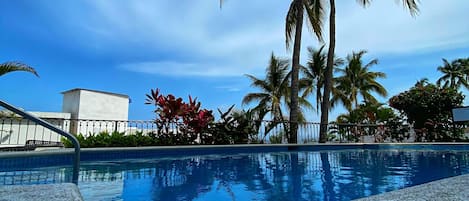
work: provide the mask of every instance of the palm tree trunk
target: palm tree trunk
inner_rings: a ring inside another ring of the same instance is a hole
[[[303,9],[299,9],[297,16],[296,23],[295,38],[294,45],[292,62],[291,85],[291,94],[290,117],[290,130],[288,143],[297,143],[298,118],[299,106],[298,96],[299,92],[299,64],[301,44],[301,39],[303,19]]]
[[[277,108],[279,109],[280,117],[280,121],[282,122],[284,130],[284,135],[288,135],[289,131],[288,122],[285,121],[287,120],[285,120],[282,112],[280,108],[280,106]],[[282,144],[284,141],[283,142],[284,136],[282,136]],[[287,138],[288,140],[288,137]]]
[[[335,45],[335,0],[330,0],[330,14],[329,23],[330,21],[329,47],[327,60],[325,80],[323,99],[321,105],[321,117],[320,134],[320,138],[319,142],[324,144],[327,140],[327,134],[328,120],[330,104],[330,96],[332,88],[333,68]]]

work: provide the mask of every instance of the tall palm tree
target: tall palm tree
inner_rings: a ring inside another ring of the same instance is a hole
[[[247,94],[243,99],[242,103],[246,104],[250,103],[254,101],[258,101],[258,104],[255,108],[255,110],[264,110],[270,112],[274,121],[279,122],[284,122],[282,111],[282,101],[287,94],[288,84],[289,84],[288,77],[288,72],[289,64],[288,60],[281,59],[277,57],[272,53],[270,58],[269,65],[266,69],[266,79],[259,79],[252,75],[246,75],[252,82],[251,86],[261,89],[261,92]],[[263,116],[261,117],[260,121],[265,117]]]
[[[319,49],[315,49],[311,47],[308,47],[308,52],[309,58],[306,67],[301,66],[301,70],[304,77],[300,80],[300,87],[303,91],[302,98],[305,98],[315,92],[316,100],[316,111],[319,112],[319,107],[321,103],[322,99],[322,91],[324,84],[324,76],[326,67],[327,53],[323,52],[325,45],[322,45]],[[343,64],[343,60],[340,58],[336,58],[334,64],[335,68]]]
[[[306,23],[316,35],[318,39],[322,41],[322,32],[323,10],[321,0],[292,0],[286,18],[285,28],[286,40],[286,45],[288,50],[293,40],[292,68],[291,73],[290,116],[290,121],[291,127],[288,139],[289,143],[297,143],[298,118],[299,112],[299,72],[300,66],[299,62],[300,58],[301,40],[301,35],[303,26],[304,16],[307,17]]]
[[[367,52],[363,50],[358,52],[354,52],[350,55],[347,56],[347,63],[344,69],[335,69],[342,75],[334,79],[335,86],[333,92],[332,103],[339,101],[343,103],[346,108],[350,111],[358,107],[358,95],[362,97],[363,101],[374,104],[378,102],[371,92],[374,92],[384,97],[387,96],[387,91],[376,79],[386,77],[385,73],[379,72],[371,72],[370,68],[374,65],[378,64],[378,60],[374,59],[365,64],[362,60],[363,55]]]
[[[300,119],[300,114],[299,105],[301,101],[299,95],[299,70],[300,66],[299,62],[300,58],[301,40],[301,36],[303,25],[304,16],[307,16],[308,20],[306,20],[307,24],[316,35],[319,40],[322,41],[322,33],[323,9],[321,0],[292,0],[286,18],[285,28],[286,42],[287,50],[289,48],[293,40],[292,72],[291,70],[291,87],[289,104],[290,108],[290,119],[291,127],[288,140],[291,143],[296,143],[297,141],[298,119]],[[219,0],[220,8],[224,1],[225,0]]]
[[[4,75],[11,72],[18,71],[22,71],[29,72],[39,77],[39,76],[35,69],[26,64],[18,62],[6,62],[0,64],[0,76]]]
[[[468,63],[466,59],[457,59],[451,62],[451,63],[446,60],[447,59],[442,59],[444,64],[443,66],[438,66],[437,70],[443,73],[443,76],[438,79],[436,83],[440,87],[443,81],[444,83],[443,87],[448,87],[456,89],[460,89],[460,86],[464,86],[465,88],[469,88],[469,83],[467,79],[469,75],[468,73],[467,75],[469,68]]]
[[[329,0],[330,11],[329,16],[329,46],[327,62],[325,78],[324,92],[323,99],[321,106],[321,115],[320,138],[319,142],[323,143],[327,141],[327,129],[329,113],[329,109],[331,106],[331,102],[330,97],[332,89],[333,81],[333,70],[335,47],[335,37],[336,33],[335,26],[335,15],[336,11],[335,6],[335,0]],[[418,0],[402,0],[403,5],[409,10],[412,16],[416,16],[419,11],[418,4]],[[371,3],[371,0],[356,0],[361,6],[366,7]]]

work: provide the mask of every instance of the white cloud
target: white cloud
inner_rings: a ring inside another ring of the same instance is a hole
[[[231,92],[236,92],[241,91],[241,88],[238,86],[218,86],[214,88],[218,89],[223,90]]]
[[[337,31],[337,44],[339,51],[348,52],[359,49],[367,49],[372,53],[378,53],[385,54],[389,53],[400,54],[410,54],[423,51],[428,52],[445,49],[452,49],[462,47],[467,47],[469,44],[469,26],[463,26],[467,24],[469,5],[464,1],[450,1],[443,3],[439,0],[428,0],[420,2],[420,14],[414,18],[410,16],[409,12],[393,1],[374,1],[371,6],[365,9],[357,5],[347,5],[343,7],[338,4]],[[341,12],[341,11],[349,10],[349,12]]]
[[[83,9],[75,12],[71,11],[58,20],[75,27],[76,32],[72,35],[82,37],[86,43],[77,41],[77,45],[89,45],[92,51],[99,51],[99,54],[114,54],[116,50],[135,49],[126,53],[130,61],[124,61],[119,66],[129,70],[147,73],[176,76],[240,76],[244,74],[261,74],[266,66],[270,52],[274,51],[279,56],[289,56],[291,52],[285,52],[284,20],[290,1],[275,1],[267,3],[263,1],[254,1],[247,3],[243,1],[227,1],[222,10],[218,9],[218,1],[162,1],[97,1],[91,0],[86,2]],[[469,26],[465,26],[469,17],[469,4],[465,1],[450,1],[443,3],[439,0],[421,1],[421,14],[413,19],[404,8],[393,1],[373,1],[371,6],[365,9],[353,2],[337,2],[337,54],[342,57],[353,50],[368,49],[371,56],[387,54],[409,54],[469,46]],[[305,29],[303,36],[303,48],[317,44],[316,39]],[[154,53],[156,58],[139,59],[139,52]],[[302,52],[302,60],[307,60],[306,51]],[[179,54],[187,57],[182,62]],[[324,31],[328,30],[327,23]],[[159,54],[166,54],[163,58]],[[327,42],[327,33],[324,34]]]
[[[164,61],[162,62],[149,62],[127,63],[118,66],[122,69],[137,72],[162,75],[169,76],[204,76],[202,77],[224,76],[228,77],[233,76],[239,76],[243,74],[239,70],[239,69],[222,66],[215,65],[211,64],[193,63],[187,63],[172,61]]]

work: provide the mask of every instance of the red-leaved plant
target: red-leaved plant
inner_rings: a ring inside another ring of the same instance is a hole
[[[181,98],[177,98],[170,94],[166,96],[160,93],[159,89],[151,90],[151,94],[147,94],[146,104],[150,104],[155,105],[156,109],[154,111],[157,115],[155,121],[158,127],[158,135],[170,135],[172,138],[180,133],[180,138],[174,138],[172,144],[192,144],[197,137],[197,134],[200,134],[214,119],[211,110],[204,109],[200,110],[201,103],[189,96],[189,103],[185,103]],[[172,124],[177,126],[178,128],[170,130]]]

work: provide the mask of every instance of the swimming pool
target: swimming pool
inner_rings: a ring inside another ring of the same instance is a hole
[[[142,151],[137,154],[129,152],[119,155],[117,150],[110,155],[92,152],[83,154],[84,161],[81,166],[79,182],[79,188],[85,200],[257,200],[351,200],[428,182],[443,178],[469,173],[469,146],[361,146],[359,150],[344,146],[327,151],[305,146],[296,147],[270,148],[266,147],[254,148],[255,152],[240,151],[235,148],[226,150],[216,154],[208,154],[214,150],[198,152],[174,149],[172,154],[162,154],[152,157],[149,150]],[[50,178],[47,180],[35,183],[54,183],[68,178],[71,173],[70,166],[56,165],[58,166],[20,168],[6,171],[0,167],[0,181],[13,180],[11,175],[26,171],[36,173],[38,178]]]

